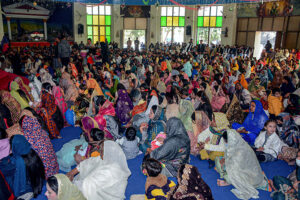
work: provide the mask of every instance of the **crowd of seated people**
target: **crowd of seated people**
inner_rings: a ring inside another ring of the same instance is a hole
[[[130,172],[126,160],[135,158],[141,154],[145,155],[140,167],[142,173],[147,177],[144,194],[133,195],[131,199],[164,199],[209,200],[213,199],[211,190],[201,177],[201,171],[189,164],[191,155],[208,162],[210,170],[216,170],[221,176],[216,182],[219,187],[230,185],[234,186],[233,193],[239,199],[259,198],[258,189],[273,192],[271,196],[275,200],[300,198],[299,181],[300,106],[299,71],[300,51],[279,49],[263,52],[260,58],[254,58],[250,47],[246,47],[214,45],[210,46],[205,44],[193,45],[192,41],[187,44],[150,44],[149,48],[138,51],[131,49],[119,49],[117,43],[93,45],[89,39],[87,45],[76,43],[72,46],[67,45],[63,39],[50,47],[37,47],[11,48],[1,52],[1,72],[5,78],[0,79],[1,88],[0,95],[0,199],[30,199],[41,194],[44,184],[47,189],[46,195],[48,199],[85,199],[92,200],[125,199],[125,192]],[[280,159],[295,167],[293,177],[276,177],[269,181],[259,164],[262,162],[273,162]],[[82,131],[80,138],[66,142],[58,152],[54,151],[52,140],[62,138],[61,131],[66,126],[80,127]],[[69,52],[69,57],[60,57],[60,52]],[[177,177],[177,184],[167,178]],[[59,174],[59,170],[63,171],[67,174]]]

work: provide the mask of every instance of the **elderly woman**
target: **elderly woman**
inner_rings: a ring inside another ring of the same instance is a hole
[[[268,181],[265,176],[261,168],[254,152],[252,149],[235,130],[228,130],[223,133],[223,137],[226,144],[225,155],[222,159],[216,157],[216,170],[220,173],[220,177],[225,179],[223,180],[217,179],[217,185],[222,186],[233,185],[234,189],[231,190],[238,199],[242,199],[259,198],[259,193],[256,189],[261,189],[265,190],[270,191]]]
[[[166,131],[167,137],[164,142],[164,144],[150,153],[150,157],[162,162],[165,166],[161,172],[168,177],[176,177],[178,170],[182,164],[188,163],[190,152],[190,142],[189,137],[183,124],[180,119],[175,117],[171,117],[167,123],[167,127]]]
[[[268,120],[268,117],[264,111],[263,107],[260,101],[256,100],[252,101],[250,106],[249,113],[245,120],[242,124],[234,123],[232,124],[232,128],[237,130],[247,142],[251,145],[253,145],[257,136],[264,127],[265,122]]]
[[[62,69],[62,74],[59,85],[63,90],[64,92],[64,98],[66,102],[68,105],[72,105],[76,100],[79,94],[75,84],[74,83],[71,78],[70,74],[64,71],[65,68]]]
[[[125,198],[125,192],[127,184],[127,180],[131,173],[128,167],[125,155],[123,151],[120,146],[116,143],[112,141],[108,141],[104,140],[104,132],[98,129],[92,129],[90,136],[89,143],[91,147],[91,151],[90,151],[87,159],[83,161],[75,168],[66,175],[73,181],[74,176],[77,175],[74,180],[74,183],[87,199],[95,199],[102,200],[113,199],[120,200]]]

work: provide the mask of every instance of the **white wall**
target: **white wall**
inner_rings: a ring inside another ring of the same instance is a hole
[[[74,3],[73,12],[73,22],[74,40],[75,42],[80,43],[82,40],[85,45],[87,41],[87,33],[86,16],[86,9],[85,5],[83,5],[79,3]],[[84,34],[78,34],[78,24],[83,24],[84,28]]]
[[[3,23],[2,14],[0,14],[0,40],[2,40],[4,34],[4,30]],[[1,7],[1,0],[0,3],[0,12],[2,8]]]
[[[123,20],[124,18],[120,16],[120,5],[113,5],[112,8],[112,25],[111,30],[112,32],[111,37],[111,41],[114,41],[118,43],[120,48],[121,47],[122,47],[123,42],[122,44],[123,27]]]
[[[160,7],[152,6],[151,7],[150,18],[148,19],[148,23],[147,30],[149,34],[148,34],[149,36],[147,38],[147,45],[148,47],[151,43],[155,44],[156,42],[161,40],[160,27],[160,15],[161,11]]]
[[[226,26],[228,29],[228,37],[224,37],[226,36],[223,34],[221,36],[221,44],[226,45],[235,45],[236,36],[237,18],[237,9],[236,4],[225,4],[223,8],[223,20],[222,31],[225,31]]]

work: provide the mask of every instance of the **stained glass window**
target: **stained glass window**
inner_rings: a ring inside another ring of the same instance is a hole
[[[94,44],[98,41],[103,42],[105,42],[106,38],[109,44],[111,40],[111,6],[107,6],[101,5],[100,6],[91,4],[86,6],[87,18],[87,30],[88,38],[90,38]]]
[[[183,42],[184,38],[185,17],[185,8],[183,7],[161,7],[161,31],[162,37],[161,35],[161,40],[163,43],[170,42]]]
[[[216,43],[216,44],[220,43],[220,40],[217,40],[221,38],[221,32],[223,16],[223,6],[205,6],[199,8],[198,11],[197,26],[198,28],[197,41],[198,44],[201,39],[205,43],[209,44],[210,43]],[[216,33],[217,34],[219,35],[217,37]]]

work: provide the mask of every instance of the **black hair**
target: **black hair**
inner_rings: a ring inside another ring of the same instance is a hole
[[[182,88],[181,91],[181,95],[189,96],[189,92],[187,88]]]
[[[196,119],[195,112],[193,112],[191,117],[194,122]]]
[[[156,113],[158,106],[157,105],[153,105],[151,108],[154,114],[155,113]]]
[[[212,118],[213,112],[212,107],[209,100],[204,91],[199,91],[197,94],[197,96],[201,98],[201,99],[204,103],[203,104],[199,104],[199,105],[196,109],[196,110],[200,110],[204,111],[210,120],[212,120],[213,116]]]
[[[96,115],[99,111],[99,106],[102,106],[106,100],[104,97],[105,96],[94,96],[93,99],[94,105],[95,103],[95,107]]]
[[[31,151],[27,154],[22,156],[23,159],[26,167],[26,175],[29,179],[33,192],[34,198],[36,198],[42,191],[43,186],[45,178],[45,169],[43,163],[41,159],[36,152],[32,149],[29,150]],[[14,137],[13,135],[10,139],[10,144],[12,147],[12,142]]]
[[[227,143],[228,139],[228,134],[226,130],[225,130],[222,135],[223,138],[226,143]]]
[[[270,119],[266,121],[264,125],[265,128],[269,123],[274,122],[277,126],[277,122],[276,119]]]
[[[272,89],[272,93],[274,96],[276,92],[280,92],[279,93],[281,92],[279,88],[274,88]]]
[[[94,90],[94,88],[90,88],[89,90],[88,88],[88,94],[91,95],[93,94]]]
[[[58,182],[56,177],[54,176],[52,176],[48,178],[47,181],[48,184],[51,189],[57,194],[58,194]]]
[[[290,94],[289,99],[291,103],[291,104],[297,108],[299,105],[299,96],[295,94]]]
[[[92,128],[94,129],[91,129],[90,135],[93,140],[96,141],[100,141],[104,140],[104,135],[105,135],[103,131],[97,128]]]
[[[19,89],[17,91],[23,100],[25,100],[28,104],[29,102],[29,100],[27,96],[23,90]]]
[[[185,166],[185,164],[182,164],[179,169],[178,172],[178,177],[182,178],[180,177],[182,177]]]
[[[161,173],[162,169],[161,163],[158,161],[152,158],[148,158],[143,161],[143,165],[144,169],[146,169],[147,172],[150,177],[156,177]]]
[[[48,93],[52,88],[52,87],[50,83],[46,82],[42,84],[42,89],[46,90]]]
[[[4,139],[8,137],[6,130],[5,130],[1,128],[0,129],[0,140]]]
[[[204,82],[202,82],[201,85],[205,90],[207,86],[208,85]]]
[[[128,141],[134,141],[136,136],[136,132],[135,128],[131,127],[130,127],[126,129],[125,136]]]
[[[126,90],[125,86],[123,84],[119,83],[118,82],[117,89],[118,90],[122,90],[120,89]]]
[[[169,104],[173,104],[174,102],[174,101],[172,93],[168,92],[167,91],[165,98],[166,96],[167,103]]]

